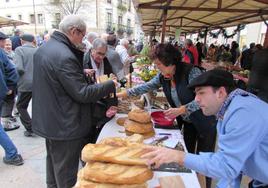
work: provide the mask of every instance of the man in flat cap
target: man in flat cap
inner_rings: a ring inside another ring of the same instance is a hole
[[[149,152],[142,157],[147,158],[149,166],[155,163],[156,167],[164,163],[176,162],[180,165],[196,171],[212,178],[219,179],[217,188],[225,188],[230,187],[235,188],[239,188],[242,175],[246,175],[252,178],[249,187],[268,188],[268,161],[268,104],[262,101],[252,94],[240,89],[234,89],[233,77],[231,73],[221,70],[212,70],[204,73],[195,79],[189,84],[189,88],[195,89],[196,95],[195,99],[206,116],[215,115],[218,120],[217,126],[218,136],[218,149],[215,153],[205,152],[198,155],[187,153],[171,149],[156,147],[148,147]]]
[[[33,71],[33,56],[36,51],[36,47],[34,45],[35,39],[33,35],[29,34],[24,34],[20,36],[22,46],[17,47],[15,50],[14,62],[16,66],[16,68],[19,74],[18,89],[18,93],[17,108],[20,115],[21,124],[22,123],[26,130],[24,133],[25,136],[28,137],[33,135],[31,119],[27,110],[29,104],[32,97],[32,93]]]

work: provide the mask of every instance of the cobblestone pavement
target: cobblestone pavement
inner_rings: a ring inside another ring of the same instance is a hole
[[[21,166],[17,166],[7,165],[3,163],[2,159],[4,155],[4,151],[2,147],[0,147],[0,155],[1,159],[0,164],[0,181],[1,187],[6,188],[17,188],[21,187],[34,188],[46,188],[45,179],[45,171],[46,173],[45,164],[46,153],[45,144],[45,140],[39,136],[29,137],[25,137],[23,133],[25,129],[22,125],[19,129],[7,132],[10,137],[18,149],[19,153],[21,154],[24,159],[24,164]]]

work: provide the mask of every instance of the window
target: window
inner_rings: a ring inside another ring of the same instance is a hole
[[[129,19],[127,19],[127,29],[130,29],[131,25],[131,20]]]
[[[112,25],[112,13],[108,12],[107,15],[107,25],[110,26]]]
[[[111,0],[106,0],[108,1],[106,2],[111,4]]]
[[[22,20],[22,15],[19,14],[18,16],[18,20]]]
[[[41,14],[36,15],[38,16],[38,24],[43,24],[43,15]]]
[[[118,27],[122,27],[122,16],[118,16]]]
[[[33,24],[35,23],[35,18],[34,14],[30,14],[30,23]]]

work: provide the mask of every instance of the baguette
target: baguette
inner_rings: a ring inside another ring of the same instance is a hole
[[[151,117],[149,113],[145,111],[138,108],[131,110],[128,114],[128,118],[131,120],[141,123],[150,123],[151,121]]]
[[[85,180],[93,181],[94,182],[103,183],[124,184],[130,185],[133,184],[140,184],[144,183],[148,180],[150,180],[153,176],[153,174],[151,170],[144,166],[131,166],[116,164],[109,163],[93,162],[89,162],[84,168],[80,170],[81,172],[81,177]]]
[[[109,162],[118,164],[133,165],[142,165],[146,166],[146,160],[141,158],[139,157],[146,153],[146,150],[142,147],[145,145],[141,144],[138,144],[134,146],[122,147],[113,146],[109,145],[101,144],[88,144],[83,148],[82,153],[82,160],[86,162],[94,161],[105,162]]]
[[[123,147],[124,146],[132,146],[137,145],[143,143],[143,139],[144,140],[142,135],[138,134],[132,134],[134,135],[125,138],[117,137],[112,137],[106,138],[101,140],[98,144],[103,144],[107,145]]]
[[[78,179],[76,185],[75,184],[74,188],[147,188],[147,184],[146,183],[142,184],[125,185],[110,184],[102,183],[97,183],[90,181],[89,181],[82,179]]]

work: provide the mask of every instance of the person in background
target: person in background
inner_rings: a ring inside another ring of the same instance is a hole
[[[203,53],[203,43],[199,42],[197,42],[196,47],[196,48],[198,52],[198,64],[201,65],[202,61],[202,59],[206,58],[205,57]]]
[[[252,62],[253,62],[252,65],[251,71],[249,76],[248,85],[248,90],[258,96],[259,98],[268,103],[268,57],[268,49],[262,49],[264,50],[259,50],[254,54]]]
[[[109,36],[107,38],[107,44],[108,48],[106,54],[106,56],[112,67],[113,72],[117,77],[120,81],[124,76],[123,64],[118,53],[117,51],[116,53],[115,47],[117,40],[117,38],[115,34],[109,34]]]
[[[252,65],[253,59],[254,54],[256,50],[255,45],[255,43],[250,43],[250,48],[243,51],[241,57],[240,62],[241,68],[245,69],[250,70]]]
[[[89,32],[85,38],[87,39],[84,41],[86,45],[86,48],[87,52],[92,49],[92,45],[94,40],[97,38],[99,38],[99,37],[98,33],[93,32]]]
[[[252,94],[240,89],[234,89],[234,82],[232,74],[226,71],[214,69],[206,72],[194,79],[187,87],[191,89],[195,89],[196,94],[195,99],[205,115],[213,115],[217,117],[218,121],[217,125],[218,137],[218,148],[215,153],[209,152],[203,152],[198,155],[171,149],[156,147],[148,147],[149,152],[141,157],[148,159],[148,166],[153,164],[157,167],[164,163],[176,162],[180,165],[205,175],[219,180],[216,186],[218,188],[225,188],[229,187],[236,188],[240,187],[242,175],[245,175],[253,179],[248,188],[268,188],[268,182],[267,160],[268,152],[268,104],[262,101]]]
[[[6,54],[11,62],[12,62],[15,55],[14,51],[12,49],[12,40],[11,42],[10,38],[7,38],[5,41],[4,52],[5,50]]]
[[[21,44],[23,45],[15,49],[15,53],[14,62],[19,75],[18,88],[18,97],[16,106],[20,115],[21,124],[22,123],[26,130],[23,135],[27,137],[33,136],[32,125],[32,120],[27,110],[31,99],[32,99],[32,93],[33,71],[33,56],[36,51],[35,42],[34,44],[35,39],[33,35],[29,34],[25,34],[21,35]]]
[[[86,33],[86,23],[77,15],[68,15],[59,23],[59,30],[54,31],[50,39],[46,44],[39,47],[34,55],[33,87],[32,108],[32,124],[33,132],[38,135],[45,138],[47,154],[46,161],[46,182],[48,188],[67,188],[72,187],[76,184],[79,162],[79,158],[82,149],[87,142],[92,128],[93,103],[115,91],[116,80],[110,80],[100,84],[93,84],[89,83],[83,71],[83,59],[84,53],[78,49]]]
[[[187,85],[196,77],[202,74],[201,69],[190,64],[181,62],[181,53],[171,44],[160,44],[156,46],[155,50],[152,54],[152,59],[157,67],[161,72],[148,82],[126,90],[117,94],[118,97],[138,96],[147,92],[155,90],[163,86],[163,91],[171,107],[163,113],[170,119],[176,118],[179,127],[183,129],[184,138],[187,149],[190,153],[209,152],[215,151],[214,150],[216,139],[216,122],[215,117],[208,117],[204,116],[198,104],[194,101],[195,93],[187,88]],[[207,178],[207,186],[210,187],[211,180]]]
[[[92,49],[84,57],[84,71],[89,79],[90,83],[94,84],[101,81],[100,77],[105,75],[110,78],[115,76],[111,64],[106,56],[107,48],[107,42],[102,39],[98,38],[93,41],[92,45]],[[117,98],[111,96],[107,96],[98,101],[94,105],[94,113],[92,116],[92,128],[91,135],[89,141],[91,143],[95,143],[102,128],[106,122],[107,122],[115,115],[116,111],[117,102]]]
[[[13,92],[9,92],[3,100],[2,102],[1,118],[1,123],[5,131],[9,131],[14,130],[19,128],[20,126],[18,123],[16,118],[12,115],[12,111],[15,103],[16,91],[16,86],[12,86],[11,88],[11,85],[9,89]],[[0,46],[1,52],[0,61],[6,64],[12,64],[14,68],[14,66],[13,62],[8,58],[7,54],[4,50],[4,49],[6,45],[6,40],[9,38],[4,33],[0,32]]]
[[[15,68],[14,64],[11,63],[6,56],[4,51],[0,47],[0,110],[1,112],[3,99],[7,96],[12,94],[14,90],[12,89],[16,87],[17,82],[18,78],[18,75]],[[5,164],[18,166],[23,164],[24,163],[23,159],[19,153],[18,155],[18,151],[16,147],[4,130],[0,121],[0,144],[3,148],[5,152],[5,156],[3,157],[3,161]],[[0,32],[0,36],[2,35]]]
[[[22,45],[21,44],[20,36],[22,33],[20,29],[15,29],[14,34],[14,35],[15,36],[11,37],[12,45],[12,49],[14,52],[16,48]]]
[[[119,45],[117,45],[115,50],[117,50],[115,51],[119,54],[122,64],[123,62],[124,69],[123,67],[124,71],[124,76],[125,76],[130,73],[131,61],[132,63],[133,59],[128,53],[129,42],[126,38],[122,38],[124,39],[121,39]]]
[[[186,39],[184,44],[185,46],[185,48],[183,56],[183,62],[198,66],[199,65],[198,60],[198,52],[191,39]]]
[[[231,61],[234,66],[236,64],[238,59],[239,59],[240,55],[241,54],[239,49],[239,45],[236,41],[232,41],[231,46],[231,47],[230,51],[232,56],[231,57]]]

